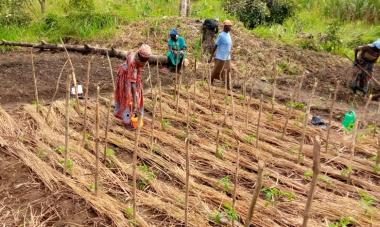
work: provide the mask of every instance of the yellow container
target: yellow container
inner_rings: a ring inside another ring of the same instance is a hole
[[[137,129],[138,127],[138,117],[133,116],[131,119],[131,121],[133,128]],[[143,119],[141,119],[141,123],[140,127],[143,127]]]

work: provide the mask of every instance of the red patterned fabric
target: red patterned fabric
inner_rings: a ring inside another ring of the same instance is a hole
[[[127,125],[131,123],[130,121],[131,117],[137,114],[143,115],[143,110],[144,106],[143,101],[143,93],[142,74],[144,65],[140,63],[135,60],[136,53],[128,53],[127,58],[125,63],[118,68],[116,89],[115,94],[116,108],[115,112],[115,116],[123,120],[123,122]],[[134,95],[137,102],[134,109]]]

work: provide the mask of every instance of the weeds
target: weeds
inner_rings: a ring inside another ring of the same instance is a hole
[[[289,202],[293,201],[296,199],[296,195],[294,193],[290,192],[282,191],[276,187],[268,188],[265,187],[260,191],[264,193],[265,199],[267,202],[267,204],[276,205],[279,201],[283,200],[287,200]]]
[[[164,130],[167,130],[170,126],[171,128],[171,123],[169,119],[163,119],[161,122],[161,124]]]
[[[312,170],[309,170],[305,171],[304,175],[304,179],[307,180],[311,180],[311,179],[313,175],[313,171]]]
[[[66,169],[68,172],[72,172],[74,164],[73,160],[71,159],[67,159],[66,165]],[[65,160],[64,162],[64,160],[60,160],[59,163],[64,167]]]
[[[111,157],[115,157],[115,151],[113,149],[109,148],[107,148],[106,151],[106,157],[113,158]]]
[[[229,176],[225,176],[218,181],[219,186],[223,188],[223,191],[227,193],[231,192],[233,184],[232,183]]]
[[[215,223],[219,225],[222,224],[222,220],[223,216],[221,212],[219,210],[215,210],[211,216],[212,221]]]
[[[351,226],[355,224],[355,220],[354,218],[349,216],[350,217],[344,217],[339,220],[336,222],[329,224],[329,227],[347,227]]]
[[[139,165],[138,168],[143,174],[141,175],[143,175],[139,181],[138,184],[140,189],[142,190],[146,190],[151,183],[157,178],[154,172],[145,164],[141,165]]]
[[[231,203],[227,202],[223,204],[224,208],[224,211],[227,215],[228,219],[232,221],[233,220],[237,221],[239,218],[239,216],[236,210],[237,209],[234,209]]]
[[[244,138],[244,141],[247,143],[251,143],[256,140],[256,135],[252,134],[248,135],[247,134]]]

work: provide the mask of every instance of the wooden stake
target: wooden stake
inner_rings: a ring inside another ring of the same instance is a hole
[[[214,114],[212,100],[212,91],[211,76],[211,70],[208,68],[207,67],[208,71],[207,69],[208,75],[208,81],[209,97],[209,107],[211,111],[212,117]],[[195,96],[195,91],[194,94]]]
[[[226,125],[227,117],[227,98],[228,94],[227,83],[227,72],[225,72],[225,90],[224,105],[225,103],[224,107],[225,111],[224,112],[224,119],[223,124]]]
[[[216,143],[216,147],[215,154],[218,154],[219,144],[220,137],[219,139],[220,135],[220,131],[218,128],[217,132]]]
[[[302,134],[301,139],[300,146],[298,154],[298,163],[300,163],[303,155],[303,147],[306,134],[307,123],[308,121],[308,116],[309,116],[312,103],[313,95],[314,97],[315,91],[318,83],[316,80],[313,86],[311,95],[308,101],[307,108],[304,118]]]
[[[235,209],[236,201],[236,196],[238,184],[238,172],[240,163],[240,141],[238,141],[238,145],[237,149],[236,160],[235,177],[234,187],[233,196],[232,208]],[[232,219],[232,226],[234,226],[234,219]]]
[[[99,132],[99,125],[100,121],[99,112],[99,105],[100,89],[98,84],[97,86],[96,105],[96,124],[95,139],[96,143],[95,144],[96,155],[95,172],[95,194],[98,195],[99,183],[99,145],[100,141]]]
[[[163,124],[162,126],[163,121],[163,117],[162,102],[162,96],[161,79],[159,73],[159,68],[158,61],[156,66],[157,68],[157,80],[159,88],[159,101],[160,115],[161,125],[161,129],[163,129]]]
[[[105,133],[105,139],[104,144],[105,142],[104,149],[104,161],[106,164],[107,158],[108,140],[108,135],[110,120],[110,114],[112,106],[112,102],[116,89],[113,73],[113,70],[111,62],[107,51],[107,58],[108,60],[110,73],[113,87],[113,93],[110,97],[110,99],[108,103],[107,110],[106,128]]]
[[[359,125],[359,118],[358,118],[355,123],[353,131],[352,139],[351,150],[351,154],[348,167],[348,172],[347,181],[350,182],[351,175],[352,169],[352,164],[355,154],[356,143],[358,127]]]
[[[79,108],[79,101],[78,90],[76,78],[75,73],[74,67],[69,54],[62,39],[60,39],[62,46],[64,49],[67,57],[67,61],[68,60],[72,70],[73,81],[75,89],[76,97],[77,107],[75,108]]]
[[[380,135],[377,140],[378,146],[377,155],[376,162],[376,166],[379,166],[380,164]]]
[[[261,190],[262,185],[262,181],[263,171],[265,167],[265,164],[261,159],[258,163],[258,178],[256,184],[256,185],[249,209],[245,223],[245,227],[249,227],[253,216],[255,207],[259,194]]]
[[[366,128],[367,124],[367,113],[368,107],[372,99],[373,95],[371,94],[370,94],[364,108],[364,111],[362,120],[364,124],[363,123],[363,128]]]
[[[112,64],[107,50],[106,54],[109,66],[111,78],[112,80],[113,90],[115,93],[116,87],[114,78]]]
[[[34,60],[33,51],[31,51],[31,55],[32,67],[33,76],[34,84],[35,91],[36,107],[36,112],[39,113],[39,104],[38,91],[37,82],[35,69]]]
[[[190,184],[189,186],[190,180],[190,163],[189,146],[189,138],[186,138],[186,186],[185,203],[185,226],[188,226],[189,208],[189,198]]]
[[[50,107],[49,108],[48,112],[46,116],[46,121],[48,120],[52,109],[52,103],[53,103],[55,99],[58,92],[60,80],[63,74],[63,72],[68,62],[68,61],[67,59],[63,66],[60,72],[59,76],[57,80],[55,91],[52,98],[50,103],[51,103]]]
[[[307,227],[307,224],[309,217],[311,206],[313,199],[317,183],[319,172],[320,174],[320,152],[321,144],[319,136],[318,136],[314,138],[313,157],[313,175],[311,183],[307,201],[303,218],[303,222],[302,227]]]
[[[275,65],[274,67],[275,73],[273,78],[272,91],[271,109],[271,117],[273,121],[274,112],[274,108],[276,93],[276,86],[277,74],[277,70]]]
[[[92,62],[93,57],[89,60],[88,64],[86,77],[85,88],[85,97],[84,95],[85,102],[84,113],[83,126],[82,143],[82,147],[86,146],[85,145],[86,136],[87,128],[87,113],[88,101],[89,85],[91,65],[91,60]]]
[[[330,110],[329,121],[328,126],[326,140],[325,151],[327,154],[328,149],[330,133],[332,121],[334,109],[335,103],[337,98],[337,94],[339,89],[339,82],[340,84],[339,80],[336,85],[335,92],[334,90],[334,95],[331,103]]]
[[[67,157],[69,146],[69,109],[70,95],[70,91],[71,79],[70,75],[67,75],[66,88],[66,94],[65,113],[66,117],[65,124],[65,144],[64,163],[64,174],[68,173],[67,172]]]
[[[155,112],[156,108],[157,100],[157,95],[153,96],[155,97],[154,100],[153,105],[152,116],[151,133],[151,137],[150,144],[151,152],[153,151],[154,139],[154,130],[155,120],[156,110]]]
[[[133,220],[136,220],[136,207],[137,209],[136,202],[136,197],[137,179],[136,173],[137,165],[137,152],[139,144],[139,139],[141,131],[142,116],[139,113],[138,120],[138,126],[135,135],[135,144],[133,154],[133,195]]]
[[[236,126],[235,125],[235,114],[234,99],[234,95],[232,87],[232,81],[231,83],[232,79],[231,74],[232,73],[228,74],[229,80],[230,93],[231,101],[232,114],[232,118],[231,123],[232,121],[232,127]]]
[[[296,87],[298,86],[294,86],[293,92],[291,96],[290,102],[286,109],[286,118],[282,133],[281,138],[282,139],[283,139],[286,133],[286,131],[289,120],[291,114],[293,109],[293,104],[295,96],[296,91]]]
[[[258,148],[259,142],[259,132],[261,117],[263,106],[262,108],[263,104],[263,94],[261,94],[260,102],[260,106],[258,119],[256,131],[256,148]]]
[[[178,114],[179,104],[180,95],[182,83],[182,73],[184,73],[183,71],[178,77],[179,81],[177,93],[176,104],[176,115]]]

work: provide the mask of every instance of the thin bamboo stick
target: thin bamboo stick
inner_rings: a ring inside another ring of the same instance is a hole
[[[38,114],[39,110],[39,104],[40,106],[39,102],[38,91],[36,75],[34,61],[33,51],[31,51],[31,56],[32,66],[33,78],[35,91],[36,107],[36,111]]]
[[[178,114],[179,104],[180,95],[181,91],[182,83],[182,74],[183,72],[184,74],[184,70],[183,68],[182,73],[181,72],[178,77],[179,81],[177,93],[176,104],[176,115]]]
[[[90,78],[91,62],[93,58],[93,57],[89,60],[88,64],[86,76],[85,89],[85,97],[84,95],[85,102],[84,113],[83,124],[82,141],[82,147],[84,147],[86,138],[87,128],[87,116],[88,98],[89,88]]]
[[[272,91],[271,109],[271,118],[273,121],[274,111],[274,107],[276,95],[276,91],[277,69],[275,64],[274,69],[275,73],[273,78]]]
[[[378,149],[377,150],[376,166],[379,166],[380,164],[380,135],[377,140]]]
[[[133,173],[132,171],[133,177],[133,220],[136,220],[136,208],[137,208],[136,204],[137,200],[136,196],[137,182],[136,169],[137,171],[137,151],[139,144],[139,139],[141,132],[142,118],[141,114],[139,114],[138,119],[138,126],[135,135],[135,143],[133,153]]]
[[[66,88],[66,93],[65,112],[65,144],[64,163],[64,174],[68,173],[67,172],[67,160],[69,145],[69,109],[70,95],[70,91],[71,79],[70,75],[67,75]]]
[[[189,185],[190,169],[189,144],[189,138],[186,138],[186,174],[186,184],[185,201],[185,225],[186,227],[188,226],[188,222],[189,204],[189,189],[190,189]]]
[[[259,134],[260,124],[262,112],[263,106],[263,94],[261,94],[260,101],[260,106],[258,119],[257,123],[256,134],[256,148],[258,148],[259,142]]]
[[[319,136],[318,137],[314,138],[313,157],[313,175],[308,196],[307,202],[305,208],[303,219],[303,223],[302,225],[303,227],[307,227],[307,224],[309,217],[312,203],[316,187],[319,173],[320,173],[320,152],[321,144]]]
[[[64,49],[66,54],[67,60],[68,60],[72,70],[73,81],[74,85],[76,99],[77,107],[75,108],[79,108],[79,100],[78,91],[77,82],[75,74],[75,70],[71,59],[69,54],[66,48],[62,39],[60,39],[62,46]]]
[[[235,209],[236,202],[236,198],[238,183],[238,174],[240,162],[240,141],[238,141],[237,151],[236,158],[235,176],[234,189],[233,193],[233,197],[232,208]],[[236,220],[232,219],[232,226],[236,225],[234,223],[234,221]]]
[[[157,93],[154,97],[153,108],[152,113],[152,117],[151,132],[150,149],[152,151],[153,151],[154,139],[154,133],[155,117],[156,113],[157,97]]]
[[[108,60],[110,73],[113,87],[113,94],[111,94],[110,99],[108,103],[107,110],[106,127],[104,141],[105,145],[104,146],[104,162],[108,161],[107,160],[108,139],[109,126],[110,122],[110,114],[112,106],[112,102],[116,88],[113,73],[112,65],[107,51],[107,58]]]
[[[156,64],[157,69],[156,73],[158,86],[159,88],[159,101],[160,117],[161,125],[161,129],[163,129],[163,118],[162,101],[162,92],[161,79],[159,73],[159,69],[158,60],[157,62],[157,66]]]
[[[52,98],[50,103],[51,103],[50,107],[49,108],[48,112],[46,116],[46,121],[48,120],[53,106],[52,103],[53,103],[55,99],[58,92],[60,80],[63,74],[63,72],[68,62],[68,60],[66,60],[60,72],[59,76],[57,80],[55,91]]]
[[[328,149],[330,133],[332,121],[334,109],[335,103],[337,98],[337,94],[339,89],[339,82],[340,84],[339,80],[336,85],[335,92],[334,90],[334,95],[331,103],[330,110],[329,120],[327,132],[326,138],[325,151],[327,154]]]
[[[367,124],[367,121],[368,107],[372,99],[373,95],[371,94],[370,94],[367,101],[365,107],[364,106],[363,120],[362,118],[363,122],[363,128],[366,128]]]
[[[209,98],[209,107],[211,111],[212,117],[214,114],[213,107],[212,96],[212,92],[211,77],[211,70],[207,67],[208,70],[204,70],[208,72],[208,82]],[[195,91],[194,94],[195,96]]]
[[[95,194],[98,195],[99,185],[99,145],[100,141],[99,132],[99,125],[100,121],[99,112],[99,104],[100,90],[99,85],[97,85],[96,102],[96,117],[95,122],[96,126],[95,135],[95,142],[96,140],[95,147],[96,153],[95,172]]]
[[[224,104],[224,119],[223,124],[226,125],[227,117],[227,98],[228,94],[227,85],[227,72],[225,72],[225,89]]]
[[[232,125],[233,128],[235,124],[235,112],[234,99],[234,95],[232,87],[232,80],[231,73],[228,74],[229,80],[230,94],[231,100],[232,116],[232,121],[231,119]]]
[[[253,216],[255,207],[259,194],[261,190],[262,184],[263,171],[265,167],[265,164],[261,159],[258,163],[258,174],[257,172],[258,178],[256,184],[256,186],[252,198],[249,209],[246,219],[245,223],[245,227],[249,227]]]
[[[358,127],[360,120],[359,122],[359,117],[358,119],[355,123],[352,137],[351,152],[348,168],[347,181],[350,182],[352,169],[352,164],[355,154],[356,145],[357,135]]]
[[[287,107],[286,109],[287,115],[286,113],[286,118],[283,129],[281,137],[281,139],[283,139],[286,133],[287,127],[291,113],[292,113],[293,107],[294,97],[295,99],[296,88],[297,86],[295,85],[291,96],[290,103]]]
[[[311,95],[308,101],[307,108],[307,109],[304,116],[302,135],[301,137],[300,146],[298,154],[298,163],[300,163],[303,155],[303,150],[304,142],[306,134],[306,131],[308,119],[309,116],[312,103],[313,95],[314,97],[315,91],[318,83],[316,80],[313,86]]]
[[[112,64],[107,50],[107,53],[106,53],[109,66],[111,76],[113,88],[113,91],[117,90],[116,89],[115,81],[114,78]]]
[[[218,128],[217,132],[216,143],[216,147],[215,154],[218,154],[219,145],[220,135],[220,131]]]

